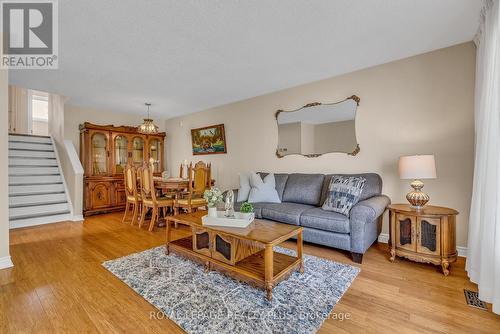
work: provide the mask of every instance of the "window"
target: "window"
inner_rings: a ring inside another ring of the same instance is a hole
[[[32,123],[31,132],[34,135],[39,135],[48,136],[48,97],[49,96],[33,92],[31,96],[31,119]]]

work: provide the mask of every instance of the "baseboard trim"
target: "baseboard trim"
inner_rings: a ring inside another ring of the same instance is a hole
[[[457,252],[459,257],[463,257],[466,258],[467,256],[468,249],[467,247],[457,246]],[[389,241],[389,234],[385,233],[380,233],[380,234],[378,238],[378,242],[383,243],[388,243]]]
[[[457,252],[459,257],[463,257],[465,258],[467,257],[468,249],[467,247],[457,246]]]
[[[84,221],[84,219],[83,215],[74,215],[71,220],[75,222],[80,222]]]
[[[385,233],[380,233],[379,237],[378,238],[378,242],[383,243],[388,243],[389,241],[389,234]]]
[[[14,265],[12,261],[10,256],[0,257],[0,269],[5,269],[13,267]]]

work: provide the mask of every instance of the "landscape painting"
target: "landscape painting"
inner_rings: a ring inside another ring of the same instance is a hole
[[[225,136],[224,124],[220,124],[216,125],[200,128],[194,129],[191,130],[192,141],[193,155],[220,154],[227,153],[227,150]]]

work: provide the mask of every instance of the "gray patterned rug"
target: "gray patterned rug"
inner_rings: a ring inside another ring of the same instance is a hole
[[[297,272],[274,288],[272,303],[266,300],[262,291],[213,271],[205,274],[202,266],[172,254],[168,256],[164,254],[164,246],[154,248],[117,259],[104,262],[103,266],[124,282],[140,295],[174,321],[188,333],[250,333],[254,334],[265,333],[315,333],[330,314],[334,307],[359,273],[360,268],[327,260],[312,256],[305,255],[305,273],[301,275]],[[292,255],[294,251],[278,247],[276,251]]]

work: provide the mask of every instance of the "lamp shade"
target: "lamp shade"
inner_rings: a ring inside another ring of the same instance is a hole
[[[437,177],[436,173],[435,160],[434,155],[414,155],[412,156],[404,156],[399,158],[398,169],[399,175],[401,179],[433,179]]]

